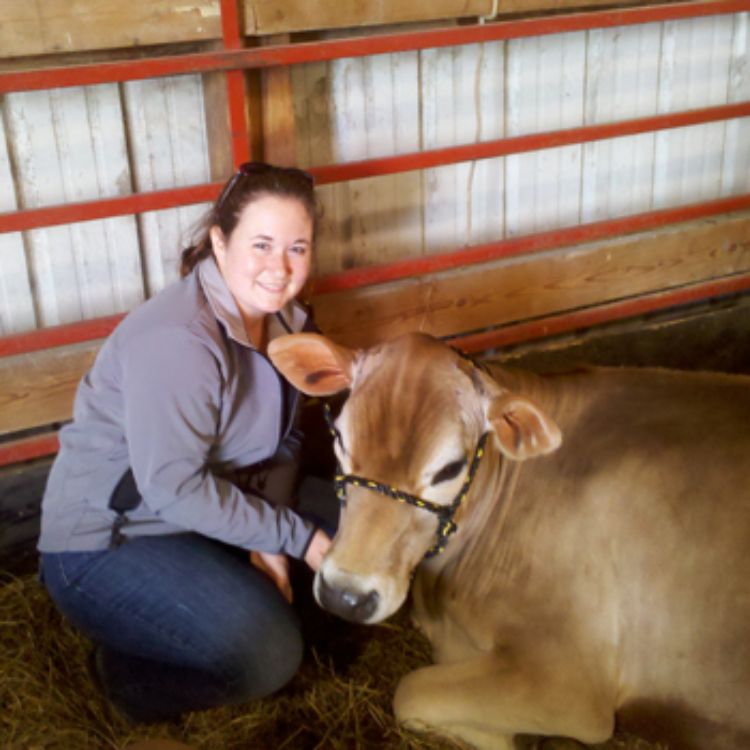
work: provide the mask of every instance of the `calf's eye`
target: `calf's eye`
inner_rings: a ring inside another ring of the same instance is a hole
[[[465,466],[466,464],[466,459],[461,459],[447,464],[439,471],[435,474],[432,481],[432,486],[452,479],[459,475]]]

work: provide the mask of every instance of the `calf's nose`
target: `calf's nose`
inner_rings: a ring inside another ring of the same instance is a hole
[[[319,574],[317,593],[319,602],[323,608],[348,621],[358,623],[366,622],[376,611],[379,601],[379,595],[377,591],[373,590],[363,592],[353,587],[330,585],[326,580],[324,576]]]

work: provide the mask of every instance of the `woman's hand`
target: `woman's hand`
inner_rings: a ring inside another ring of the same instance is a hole
[[[281,554],[267,553],[255,551],[251,551],[249,556],[251,564],[269,577],[279,590],[284,598],[290,603],[292,603],[293,597],[292,589],[289,577],[289,561],[285,554]]]
[[[317,571],[322,563],[324,557],[331,545],[331,540],[325,532],[318,528],[313,536],[306,553],[304,557],[305,562],[313,571]]]

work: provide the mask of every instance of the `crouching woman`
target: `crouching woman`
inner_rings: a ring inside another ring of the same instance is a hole
[[[297,670],[303,650],[300,625],[291,604],[288,556],[302,559],[315,571],[331,543],[327,534],[290,508],[297,441],[293,426],[298,394],[282,379],[264,353],[269,341],[279,335],[307,327],[307,310],[295,300],[310,273],[317,210],[311,177],[302,171],[251,162],[242,166],[226,185],[211,212],[202,239],[182,254],[182,278],[127,315],[106,342],[77,390],[73,421],[60,431],[60,450],[51,471],[43,502],[40,541],[42,577],[55,604],[70,621],[97,644],[93,666],[106,695],[127,715],[138,722],[172,719],[187,711],[240,702],[269,694],[284,685]],[[233,481],[244,470],[245,482]]]

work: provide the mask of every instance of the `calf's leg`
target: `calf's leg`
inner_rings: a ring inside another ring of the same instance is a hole
[[[584,676],[576,671],[551,669],[550,662],[523,662],[522,669],[517,660],[493,654],[466,661],[428,666],[406,675],[398,686],[394,700],[394,708],[398,721],[416,730],[427,729],[460,739],[482,750],[512,750],[514,735],[529,734],[572,737],[590,744],[606,741],[612,734],[614,726],[614,713],[601,688],[590,684]]]

